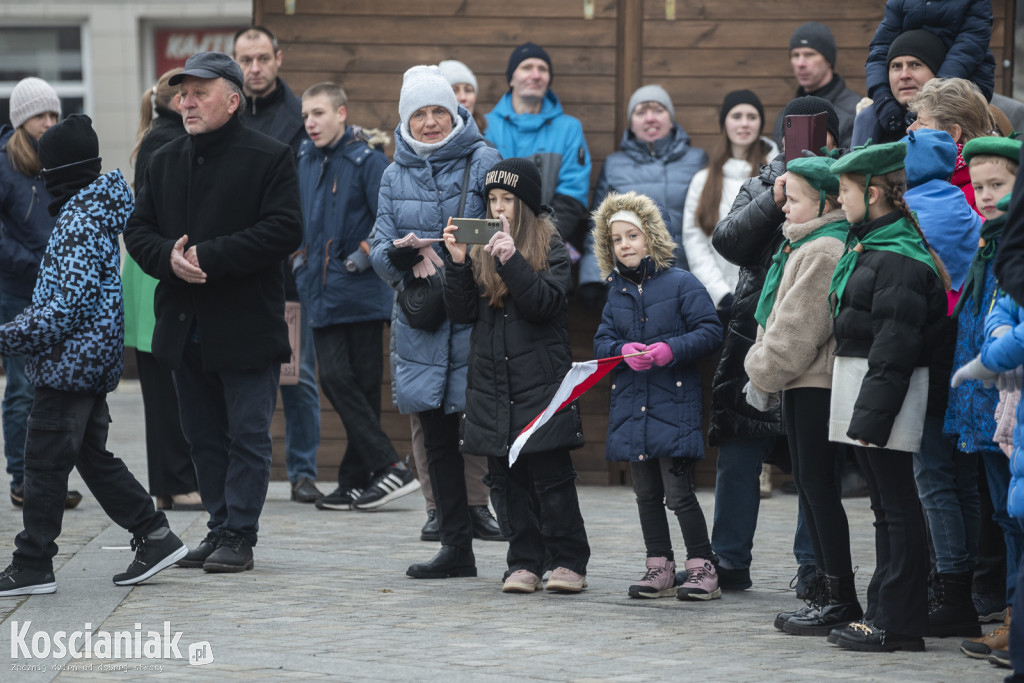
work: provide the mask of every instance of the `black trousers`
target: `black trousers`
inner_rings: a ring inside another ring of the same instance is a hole
[[[647,557],[663,557],[675,561],[667,516],[666,508],[674,513],[680,526],[686,550],[686,559],[713,559],[713,552],[704,515],[696,496],[694,482],[694,470],[699,461],[687,458],[664,458],[629,463]]]
[[[43,570],[52,570],[52,559],[58,552],[56,541],[61,531],[70,471],[76,467],[90,491],[110,518],[135,536],[143,536],[168,525],[165,515],[156,509],[151,498],[122,461],[105,449],[110,420],[105,394],[83,394],[36,387],[26,437],[23,520],[25,529],[15,538],[14,560],[26,566]]]
[[[153,355],[136,349],[135,353],[143,401],[149,487],[150,494],[154,496],[169,496],[197,491],[196,473],[189,453],[189,448],[182,432],[177,399],[171,372],[160,365]]]
[[[423,431],[430,480],[435,500],[441,543],[465,550],[471,549],[473,536],[472,522],[470,517],[462,454],[459,448],[459,413],[446,414],[443,408],[418,413]]]
[[[516,570],[525,569],[541,577],[548,570],[561,566],[585,576],[591,552],[579,504],[575,481],[577,477],[567,448],[521,455],[510,469],[507,457],[488,457],[488,484],[491,490],[491,498],[501,530],[509,544],[506,577]]]
[[[343,490],[366,487],[370,475],[400,460],[395,448],[381,427],[381,386],[383,367],[381,338],[384,322],[379,320],[342,324],[313,329],[313,337],[319,371],[320,387],[345,425],[347,447],[339,466],[338,483]]]
[[[843,462],[837,443],[829,441],[828,434],[831,390],[807,387],[788,390],[783,393],[786,428],[794,478],[799,496],[799,503],[808,529],[817,566],[831,576],[844,576],[852,573],[849,526],[842,500],[842,480]]]
[[[928,631],[927,587],[929,568],[929,557],[925,521],[916,490],[913,468],[913,453],[856,446],[855,452],[868,485],[871,508],[875,516],[876,568],[868,586],[865,619],[877,627],[903,635],[923,637]]]

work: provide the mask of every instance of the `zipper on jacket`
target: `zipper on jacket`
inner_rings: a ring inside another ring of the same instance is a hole
[[[25,216],[23,222],[28,222],[34,207],[36,203],[39,199],[36,185],[34,183],[32,186],[32,197],[30,200],[29,206]]]

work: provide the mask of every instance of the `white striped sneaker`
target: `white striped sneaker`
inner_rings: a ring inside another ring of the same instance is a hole
[[[391,466],[384,470],[377,478],[353,504],[353,508],[363,510],[374,509],[398,498],[413,492],[420,488],[420,484],[410,469],[401,469]]]

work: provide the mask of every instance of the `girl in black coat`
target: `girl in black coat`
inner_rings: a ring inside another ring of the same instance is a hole
[[[925,526],[914,481],[913,454],[919,449],[928,397],[928,368],[936,360],[936,332],[946,315],[948,278],[939,258],[933,254],[905,202],[904,142],[870,146],[843,157],[831,168],[840,178],[840,203],[851,226],[846,251],[836,269],[830,292],[835,319],[836,357],[833,375],[829,439],[852,444],[867,482],[876,531],[876,569],[867,589],[867,607],[863,621],[832,631],[828,639],[844,648],[863,651],[923,650],[928,624],[927,583],[929,560]]]
[[[465,244],[458,242],[457,226],[449,225],[444,232],[449,257],[445,267],[445,302],[451,322],[475,325],[471,336],[465,413],[462,420],[460,445],[463,452],[487,456],[492,501],[502,532],[509,543],[503,592],[531,593],[539,589],[544,571],[551,569],[547,590],[572,593],[584,590],[590,550],[575,488],[576,474],[568,451],[583,444],[581,421],[575,402],[557,414],[530,438],[513,467],[508,464],[509,447],[521,431],[547,406],[571,365],[567,326],[567,297],[571,268],[568,252],[549,216],[541,215],[539,171],[528,159],[510,159],[497,163],[485,176],[489,218],[499,217],[504,229],[470,254]]]

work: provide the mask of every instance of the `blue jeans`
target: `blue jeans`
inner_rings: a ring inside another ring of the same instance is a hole
[[[977,455],[958,452],[953,438],[942,433],[943,421],[942,416],[928,416],[925,422],[920,451],[913,457],[914,475],[918,492],[927,520],[936,558],[936,568],[939,573],[964,573],[973,571],[977,561],[980,520],[980,500],[977,487]]]
[[[4,356],[0,357],[6,378],[6,386],[2,402],[2,429],[4,440],[4,453],[6,460],[6,471],[11,477],[11,491],[23,485],[24,471],[24,458],[28,419],[33,399],[33,387],[25,377],[25,356]],[[32,303],[28,299],[0,292],[0,322],[6,323],[12,320]]]
[[[1021,561],[1024,553],[1024,531],[1021,526],[1021,520],[1012,519],[1007,512],[1007,500],[1010,480],[1009,463],[1008,458],[1001,452],[983,452],[981,456],[994,510],[993,519],[1002,530],[1006,548],[1006,604],[1013,606],[1019,568],[1024,565]]]
[[[712,546],[722,566],[728,569],[745,569],[750,567],[760,501],[759,478],[763,462],[773,449],[775,437],[734,439],[720,445],[717,463],[715,502],[712,536]],[[793,552],[799,566],[815,566],[812,542],[801,512],[798,507],[797,527],[794,538]]]
[[[287,476],[293,485],[304,477],[315,481],[317,477],[316,455],[320,440],[320,410],[319,395],[316,380],[316,355],[312,331],[308,324],[306,306],[301,306],[300,363],[299,383],[280,387],[282,405],[285,421],[285,461]]]
[[[185,346],[181,367],[172,372],[178,397],[183,433],[189,445],[202,501],[210,516],[208,527],[213,531],[230,531],[246,538],[252,545],[256,544],[259,518],[267,495],[272,457],[270,426],[276,402],[280,365],[275,363],[261,370],[207,371],[203,369],[200,344],[189,342]]]

